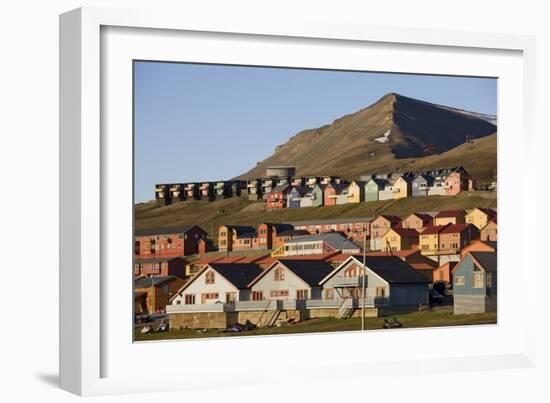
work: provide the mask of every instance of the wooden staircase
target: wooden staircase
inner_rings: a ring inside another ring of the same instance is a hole
[[[352,316],[355,311],[355,309],[353,305],[353,300],[347,299],[345,299],[340,305],[338,309],[338,319],[348,319]]]

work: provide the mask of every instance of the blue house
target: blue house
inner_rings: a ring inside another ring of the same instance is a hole
[[[301,200],[306,194],[309,190],[308,188],[301,186],[293,186],[289,192],[287,198],[288,196],[288,208],[300,208],[301,206]]]
[[[454,314],[484,313],[483,312],[497,311],[497,252],[475,252],[473,251],[466,254],[456,265],[452,273],[453,288],[454,310]]]

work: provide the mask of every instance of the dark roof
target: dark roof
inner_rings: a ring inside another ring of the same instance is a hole
[[[318,285],[320,281],[333,271],[334,267],[328,262],[320,260],[293,260],[279,259],[280,262],[309,285],[312,286]]]
[[[485,271],[497,271],[497,252],[469,252],[482,267]]]
[[[285,242],[288,244],[300,243],[305,242],[311,242],[322,241],[327,243],[331,246],[336,250],[360,249],[360,247],[353,242],[348,239],[340,233],[336,232],[329,232],[329,233],[314,235],[300,236]]]
[[[382,217],[387,220],[391,222],[390,223],[396,224],[402,221],[400,217],[392,215],[386,215],[382,214],[375,218],[375,220],[380,217]]]
[[[285,230],[278,233],[278,236],[306,236],[311,234],[306,230],[302,230],[288,229],[290,230]]]
[[[495,250],[495,251],[498,250],[497,247],[497,241],[491,241],[485,240],[487,241],[479,241],[489,246]]]
[[[447,211],[440,211],[435,217],[435,218],[450,217],[458,217],[463,216],[466,214],[464,210],[449,210]]]
[[[442,225],[429,227],[423,230],[420,234],[423,235],[437,234],[450,225],[448,224],[444,225]]]
[[[256,235],[256,228],[251,226],[242,226],[230,225],[226,225],[226,227],[230,230],[234,230],[236,233],[237,238],[241,239],[242,238],[248,238],[255,237]]]
[[[306,194],[306,193],[311,189],[303,186],[292,186],[292,189],[289,191],[291,192],[295,191],[296,192],[300,195],[302,196]]]
[[[368,256],[366,262],[366,266],[386,281],[390,283],[426,283],[430,282],[424,275],[420,273],[409,264],[396,256]],[[358,261],[362,261],[360,257]]]
[[[366,183],[366,184],[371,181],[372,181],[377,185],[379,189],[384,187],[388,182],[388,180],[379,178],[370,178]]]
[[[263,271],[257,264],[247,263],[229,263],[225,264],[219,263],[211,263],[209,266],[216,270],[221,275],[235,286],[236,288],[241,289],[247,288],[247,285]]]
[[[490,208],[477,208],[477,210],[481,211],[487,215],[491,218],[495,216],[496,216],[497,212]]]
[[[161,235],[183,233],[188,232],[192,228],[197,225],[186,225],[182,226],[177,226],[157,228],[152,228],[134,229],[134,236],[140,236]]]
[[[449,224],[440,232],[443,233],[460,233],[469,228],[469,224]]]
[[[163,258],[134,258],[134,264],[139,264],[156,263],[160,263],[169,261],[177,259],[185,261],[186,260],[180,257],[165,257]]]
[[[286,231],[291,230],[294,228],[291,224],[283,223],[264,223],[264,224],[272,226],[276,231],[277,234],[281,234],[279,233]]]
[[[340,193],[348,187],[348,185],[341,183],[331,183],[326,185],[327,189],[328,187],[332,187],[337,193]]]
[[[278,192],[282,192],[286,190],[286,189],[290,187],[290,185],[289,184],[286,184],[282,185],[278,185],[274,187],[271,191],[271,193]]]
[[[414,238],[418,238],[419,236],[419,232],[413,229],[406,229],[398,226],[394,226],[396,227],[390,228],[399,235],[403,237]]]
[[[134,281],[134,288],[142,288],[151,287],[151,285],[156,286],[160,285],[168,281],[176,280],[178,278],[174,276],[156,276],[154,277],[140,277],[135,280]]]

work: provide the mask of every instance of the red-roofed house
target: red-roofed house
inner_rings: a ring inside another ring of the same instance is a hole
[[[497,240],[497,218],[496,216],[492,218],[491,218],[487,224],[483,227],[482,228],[480,232],[480,239],[483,241],[491,241],[496,242]]]
[[[406,249],[411,249],[415,246],[418,246],[419,238],[419,233],[414,229],[401,228],[400,226],[396,226],[391,228],[382,236],[381,241],[381,249],[387,251],[398,251]]]
[[[475,226],[481,230],[492,218],[496,218],[497,212],[489,208],[475,208],[469,212],[466,216],[466,221],[464,222],[471,224]]]
[[[475,226],[468,224],[448,224],[439,234],[439,247],[438,254],[448,255],[449,254],[459,254],[462,249],[471,242],[471,240],[479,237],[479,231]]]
[[[381,238],[389,229],[395,226],[401,222],[401,218],[397,216],[387,215],[381,215],[373,219],[370,223],[370,232],[371,236],[370,243],[370,250],[380,250],[382,246]]]
[[[438,254],[439,246],[439,240],[440,232],[447,226],[445,225],[441,226],[437,226],[429,227],[422,231],[419,236],[419,243],[421,254],[425,256],[433,256]]]
[[[450,210],[446,211],[442,211],[437,214],[434,218],[433,223],[434,226],[439,226],[449,224],[464,224],[465,220],[466,212],[463,210]]]
[[[403,228],[416,230],[420,232],[425,228],[431,226],[433,221],[433,217],[431,215],[422,213],[413,213],[402,220],[401,225]]]

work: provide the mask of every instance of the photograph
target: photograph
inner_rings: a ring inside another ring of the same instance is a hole
[[[497,324],[497,78],[421,74],[409,72],[354,71],[272,66],[257,66],[133,60],[133,294],[134,342],[186,339],[378,330]]]

